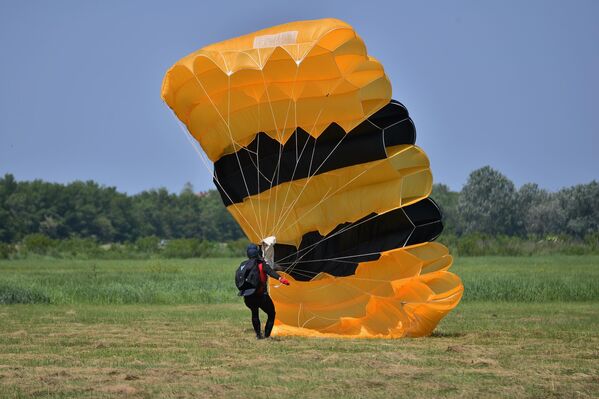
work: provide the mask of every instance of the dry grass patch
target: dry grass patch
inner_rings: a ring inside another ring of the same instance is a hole
[[[0,324],[0,398],[37,397],[149,398],[248,397],[356,398],[421,397],[599,397],[599,306],[595,303],[561,304],[521,304],[465,303],[447,318],[432,337],[389,341],[373,339],[338,340],[280,337],[256,342],[250,326],[249,313],[241,304],[186,306],[70,306],[23,305],[2,307],[3,318]]]

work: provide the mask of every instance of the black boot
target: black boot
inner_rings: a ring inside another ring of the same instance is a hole
[[[274,325],[274,317],[270,318],[268,318],[268,319],[265,326],[265,331],[264,336],[265,338],[269,338]]]
[[[262,339],[264,338],[261,332],[261,326],[260,319],[258,318],[254,318],[253,316],[252,321],[252,323],[254,330],[256,334],[256,338],[258,339]]]

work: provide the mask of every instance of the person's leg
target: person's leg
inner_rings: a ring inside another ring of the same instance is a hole
[[[256,337],[259,339],[263,338],[261,331],[261,324],[259,316],[259,305],[256,300],[253,296],[247,296],[249,297],[244,297],[244,301],[246,306],[251,310],[251,315],[252,325],[256,334]]]
[[[267,321],[265,326],[265,330],[264,337],[267,338],[270,336],[272,329],[274,325],[275,317],[276,314],[274,305],[269,295],[264,295],[261,302],[260,307],[268,316]]]

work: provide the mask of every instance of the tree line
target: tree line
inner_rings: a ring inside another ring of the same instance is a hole
[[[496,170],[486,166],[472,172],[465,185],[460,192],[451,191],[446,185],[438,184],[434,186],[432,196],[441,207],[444,217],[445,233],[460,236],[471,234],[479,234],[491,236],[530,237],[564,236],[576,239],[583,239],[587,237],[597,237],[599,230],[599,183],[594,180],[587,184],[581,184],[565,188],[555,192],[550,192],[533,183],[527,183],[517,189],[512,181]]]
[[[0,180],[0,242],[15,243],[32,234],[42,234],[52,239],[61,240],[74,237],[93,238],[101,243],[112,243],[133,242],[143,237],[153,236],[165,239],[191,238],[223,242],[240,239],[244,236],[237,224],[222,204],[220,197],[215,190],[196,194],[188,183],[179,194],[169,193],[165,188],[144,191],[134,196],[119,192],[113,187],[102,186],[93,181],[78,181],[68,184],[49,183],[40,180],[28,181],[18,181],[9,173]]]
[[[224,207],[216,189],[197,194],[189,183],[177,194],[162,188],[129,195],[91,181],[62,184],[40,181],[16,181],[13,175],[7,173],[0,181],[0,243],[20,243],[29,235],[40,234],[51,239],[91,238],[100,243],[116,243],[135,242],[145,237],[156,237],[162,239],[193,239],[223,242],[243,239],[244,234]],[[462,191],[453,191],[443,184],[434,184],[432,196],[439,205],[444,215],[445,237],[459,237],[477,235],[497,237],[545,238],[549,236],[566,237],[578,240],[596,240],[599,235],[599,183],[595,181],[570,187],[554,192],[547,191],[532,183],[526,184],[518,189],[506,176],[488,166],[472,171]]]

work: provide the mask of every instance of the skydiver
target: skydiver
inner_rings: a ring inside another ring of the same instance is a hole
[[[268,276],[276,279],[284,285],[289,285],[289,281],[275,272],[262,255],[260,247],[254,244],[249,244],[246,251],[248,259],[241,264],[237,273],[236,280],[239,281],[240,273],[246,277],[245,282],[255,280],[255,282],[251,282],[242,286],[238,283],[238,288],[240,288],[239,295],[244,297],[244,303],[251,311],[251,317],[252,323],[257,339],[269,338],[274,325],[275,315],[276,314],[274,305],[268,293],[267,286],[267,282]],[[267,321],[265,325],[264,335],[262,335],[259,314],[259,309],[262,309],[267,315]],[[249,268],[244,271],[245,267]]]

